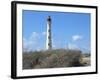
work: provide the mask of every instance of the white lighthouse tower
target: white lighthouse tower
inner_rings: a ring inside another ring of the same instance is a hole
[[[46,48],[47,50],[51,50],[52,49],[52,45],[51,32],[51,18],[52,17],[48,16],[47,21],[47,35],[46,44]]]

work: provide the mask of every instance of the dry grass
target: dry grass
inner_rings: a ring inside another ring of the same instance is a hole
[[[76,50],[70,50],[60,49],[56,49],[58,50],[54,50],[48,51],[50,50],[45,51],[41,51],[29,52],[23,53],[23,69],[27,69],[42,68],[50,68],[65,67],[76,67],[85,66],[83,62],[83,56],[81,52],[82,51]]]

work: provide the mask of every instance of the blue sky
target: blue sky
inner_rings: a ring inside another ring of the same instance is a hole
[[[23,46],[24,50],[30,50],[28,51],[33,50],[31,51],[38,50],[45,50],[46,42],[46,33],[47,17],[50,16],[51,16],[52,22],[52,44],[54,49],[62,48],[79,49],[83,50],[84,51],[89,51],[90,49],[90,28],[91,24],[90,26],[91,15],[88,13],[81,13],[65,12],[53,12],[39,11],[27,10],[23,10],[22,16],[23,22],[22,21],[23,33]]]

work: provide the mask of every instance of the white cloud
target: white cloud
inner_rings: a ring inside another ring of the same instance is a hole
[[[27,46],[27,42],[25,38],[23,38],[23,47],[25,48]]]
[[[52,47],[55,48],[57,47],[53,44]]]
[[[55,40],[57,39],[52,38],[52,45],[53,49],[58,49],[62,48],[62,42],[59,40]]]
[[[41,34],[37,32],[32,32],[30,36],[29,37],[25,39],[24,37],[23,40],[23,47],[24,51],[38,50],[40,50],[44,48],[42,44],[41,46],[41,43],[39,43],[43,37],[43,35],[46,35],[46,32],[42,32],[42,34]]]
[[[69,43],[68,45],[68,49],[79,49],[79,47],[75,44]]]
[[[29,39],[35,39],[39,38],[39,33],[35,32],[33,32],[30,37]]]
[[[46,35],[46,32],[42,32],[42,35]]]
[[[35,32],[33,32],[30,36],[28,40],[27,38],[28,45],[32,46],[30,45],[35,45],[39,42],[36,41],[38,41],[40,36],[39,37],[39,33]]]
[[[24,37],[23,39],[23,50],[26,51],[27,51],[28,47],[28,43],[26,39]]]
[[[73,41],[81,40],[83,37],[80,35],[76,35],[72,36]]]
[[[29,51],[33,49],[36,49],[38,44],[39,37],[39,33],[35,32],[31,32],[33,33],[28,37],[30,38],[25,39],[24,37],[23,40],[23,47],[24,51]]]

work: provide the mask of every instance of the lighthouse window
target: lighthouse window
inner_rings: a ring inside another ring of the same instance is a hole
[[[50,36],[47,37],[50,39]]]
[[[50,46],[50,43],[47,44]]]
[[[47,31],[50,32],[50,30]]]

